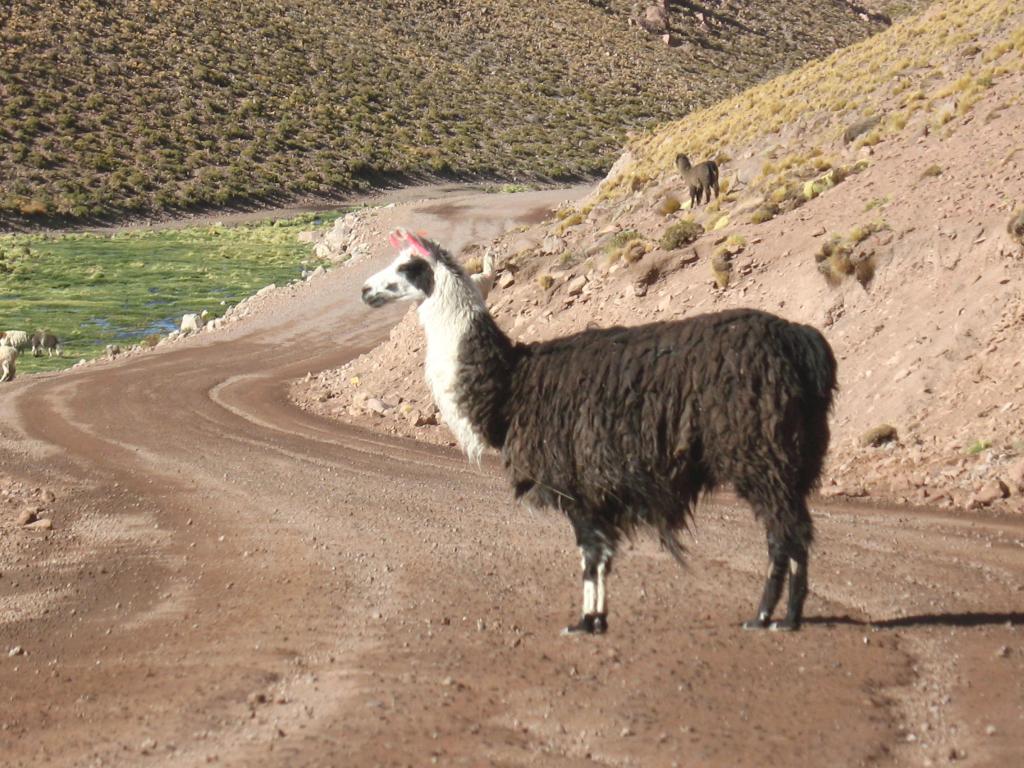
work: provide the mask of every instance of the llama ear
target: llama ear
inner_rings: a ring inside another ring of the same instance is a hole
[[[433,250],[428,247],[421,236],[405,232],[405,238],[409,245],[413,247],[423,258],[432,263],[436,260]]]
[[[411,234],[403,228],[398,228],[389,233],[389,241],[391,245],[397,249],[401,249],[405,247],[411,247],[422,257],[431,262],[435,261],[434,252],[424,243],[425,237]]]

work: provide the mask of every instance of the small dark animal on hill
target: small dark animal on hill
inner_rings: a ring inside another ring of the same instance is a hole
[[[710,203],[712,190],[716,198],[719,194],[719,172],[717,164],[712,160],[705,161],[695,166],[691,165],[689,158],[684,154],[677,154],[676,159],[676,166],[679,174],[688,185],[691,199],[691,209],[700,204],[702,195],[705,199],[705,203]]]
[[[362,299],[375,308],[400,299],[419,300],[418,315],[427,337],[425,373],[442,416],[469,457],[477,460],[485,447],[499,449],[516,496],[535,506],[558,509],[568,517],[583,557],[583,614],[569,632],[603,633],[607,628],[606,579],[620,540],[640,527],[654,529],[664,547],[681,562],[684,550],[676,535],[686,527],[699,494],[729,482],[766,527],[770,568],[756,615],[745,627],[798,630],[808,587],[807,567],[813,529],[806,498],[818,480],[829,442],[828,416],[836,386],[836,361],[826,340],[816,329],[758,311],[742,309],[629,328],[595,329],[540,343],[514,343],[495,324],[476,285],[441,246],[399,230],[391,234],[391,242],[402,251],[393,263],[363,284]],[[770,622],[788,573],[789,595],[785,619]]]

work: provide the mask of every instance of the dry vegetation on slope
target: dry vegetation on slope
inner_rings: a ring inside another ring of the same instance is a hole
[[[1018,218],[1024,197],[1024,5],[973,0],[943,3],[875,38],[637,140],[607,181],[582,205],[564,207],[553,221],[492,244],[502,273],[489,301],[500,325],[520,340],[548,338],[584,328],[676,318],[734,306],[755,306],[822,327],[840,359],[840,392],[834,422],[834,437],[824,492],[835,495],[867,495],[927,504],[992,506],[1024,512],[1024,356],[1018,343],[1024,328],[1024,240]],[[327,372],[298,388],[298,397],[322,412],[436,440],[451,439],[441,427],[410,425],[432,420],[429,398],[422,383],[420,333],[411,315],[395,329],[389,342],[339,371]],[[679,149],[696,156],[722,152],[722,198],[691,213],[679,205],[688,198],[670,163]],[[727,143],[710,144],[717,129]]]
[[[680,10],[677,48],[628,25],[625,15],[588,1],[393,0],[369,3],[358,0],[212,0],[203,3],[73,0],[20,0],[0,8],[0,227],[58,217],[70,219],[335,195],[376,180],[441,175],[555,178],[604,173],[628,130],[675,117],[883,28],[845,5],[804,0],[727,3],[702,26]]]

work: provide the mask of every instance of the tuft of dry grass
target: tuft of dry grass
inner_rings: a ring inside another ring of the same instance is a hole
[[[668,251],[675,250],[693,242],[704,234],[704,228],[699,224],[689,219],[684,219],[668,227],[663,234],[659,244],[662,249]]]
[[[656,211],[662,215],[667,216],[678,211],[682,205],[676,195],[668,194],[661,199],[656,207]]]
[[[1021,245],[1024,246],[1024,208],[1020,208],[1008,221],[1007,228],[1008,234]]]
[[[896,428],[888,424],[882,424],[873,428],[862,434],[859,441],[862,446],[867,447],[878,447],[887,443],[898,440],[898,432]]]

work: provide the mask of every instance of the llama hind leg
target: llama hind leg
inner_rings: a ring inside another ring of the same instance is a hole
[[[602,634],[607,631],[607,601],[606,580],[611,564],[611,554],[605,547],[584,544],[581,548],[581,555],[583,595],[581,617],[579,622],[566,628],[562,634]]]
[[[768,627],[773,613],[778,603],[786,576],[788,562],[788,558],[783,548],[775,538],[769,533],[768,538],[769,562],[769,570],[767,575],[761,600],[755,618],[747,621],[742,624],[744,629],[763,629]]]

